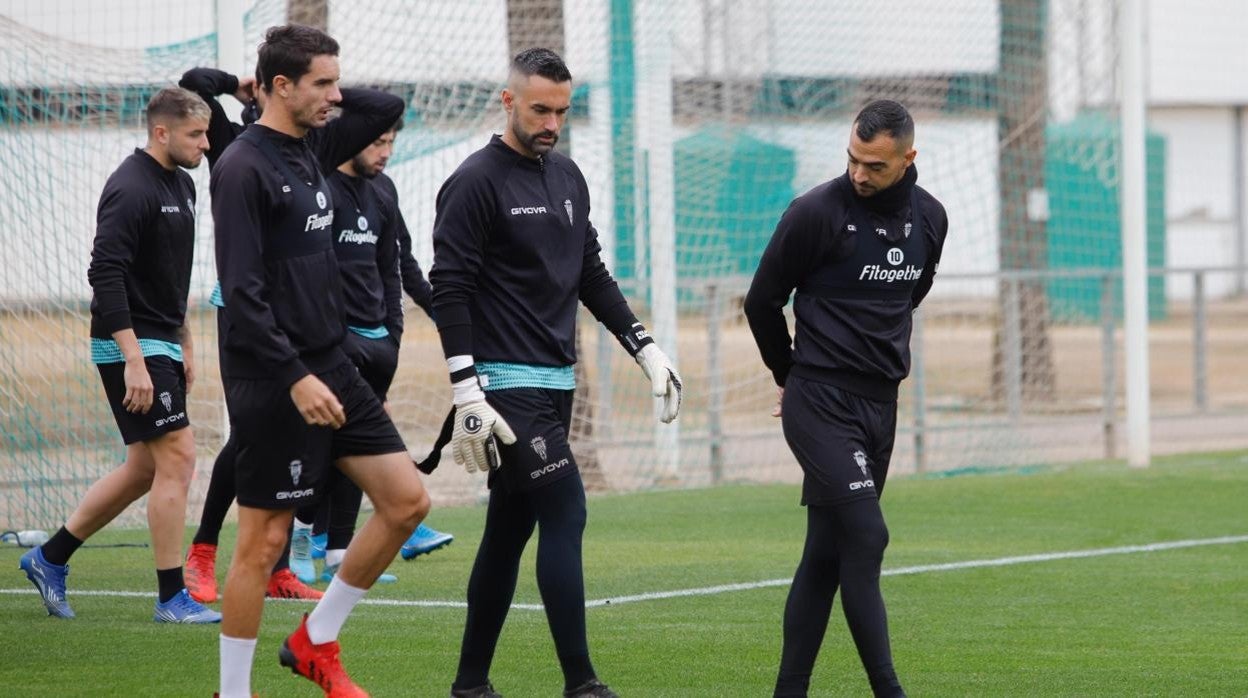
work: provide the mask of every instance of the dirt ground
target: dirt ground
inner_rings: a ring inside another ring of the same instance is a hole
[[[698,485],[720,480],[793,480],[796,475],[776,422],[768,415],[776,393],[738,308],[730,308],[719,330],[719,381],[713,386],[708,363],[710,333],[705,315],[682,315],[677,344],[658,338],[676,356],[687,388],[678,428],[656,428],[641,372],[611,338],[605,338],[586,313],[581,323],[581,411],[573,429],[583,467],[589,460],[596,487],[614,489]],[[1054,325],[1049,328],[1054,379],[1048,399],[1026,401],[1018,419],[1007,419],[1001,396],[994,393],[993,364],[995,325],[992,305],[981,302],[935,301],[925,308],[923,352],[925,401],[922,432],[915,429],[914,377],[903,384],[895,467],[899,470],[1095,458],[1105,454],[1106,434],[1102,417],[1102,334],[1098,326]],[[33,511],[67,511],[91,482],[124,456],[94,368],[87,361],[87,317],[83,314],[0,314],[0,522],[15,526]],[[1194,398],[1193,330],[1190,309],[1180,303],[1150,327],[1150,368],[1154,438],[1158,451],[1248,447],[1248,300],[1212,302],[1207,311],[1207,406],[1200,412]],[[391,394],[391,411],[412,452],[424,456],[449,406],[449,388],[435,329],[418,308],[409,311],[400,365]],[[191,498],[193,510],[202,498],[215,453],[225,438],[226,426],[215,348],[215,318],[211,309],[193,311],[199,374],[189,405],[200,456]],[[427,481],[436,500],[463,502],[484,496],[483,483],[455,466],[447,454],[446,464]],[[1118,422],[1122,414],[1122,329],[1116,338]],[[721,439],[711,439],[711,404],[717,404]],[[1113,436],[1121,453],[1121,428]]]

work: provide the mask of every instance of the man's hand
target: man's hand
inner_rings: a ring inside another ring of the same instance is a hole
[[[455,420],[451,441],[454,460],[471,474],[475,471],[485,472],[502,465],[493,437],[508,445],[515,443],[516,437],[509,424],[487,403],[475,376],[469,379],[472,385],[463,386],[456,384],[455,389]]]
[[[144,356],[140,355],[136,358],[126,360],[124,371],[124,381],[126,388],[126,393],[122,402],[127,411],[132,413],[147,414],[153,404],[154,388],[149,373],[146,368]]]
[[[669,423],[676,419],[680,409],[681,402],[682,382],[671,360],[653,342],[643,347],[636,355],[636,361],[652,384],[652,396],[664,399],[659,419],[664,423]]]
[[[309,425],[330,427],[336,429],[344,425],[347,419],[343,407],[332,390],[313,374],[308,374],[294,383],[290,389],[291,398],[299,412]]]
[[[240,103],[246,104],[255,99],[256,81],[253,75],[239,78],[238,83],[238,88],[233,95]]]
[[[777,418],[782,417],[782,407],[784,388],[779,386],[777,389],[777,402],[771,413],[771,416]]]

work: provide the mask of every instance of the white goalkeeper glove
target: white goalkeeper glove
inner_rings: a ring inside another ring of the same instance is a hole
[[[485,472],[502,465],[495,437],[504,444],[513,444],[516,440],[515,434],[507,423],[487,402],[475,375],[453,385],[456,412],[451,441],[453,456],[456,463],[463,465],[468,473],[476,471]]]
[[[680,409],[682,385],[681,380],[670,358],[654,344],[646,344],[636,355],[635,359],[651,383],[653,396],[663,399],[659,420],[664,423],[669,423],[676,419]]]

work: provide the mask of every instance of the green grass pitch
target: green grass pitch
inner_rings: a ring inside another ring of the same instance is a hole
[[[1248,696],[1248,539],[1182,548],[889,575],[883,581],[898,674],[911,696]],[[883,499],[892,537],[884,570],[908,567],[1248,534],[1248,453],[1165,458],[1142,472],[1111,463],[893,480]],[[142,548],[83,548],[71,563],[69,598],[79,617],[69,622],[48,618],[36,596],[9,591],[31,588],[17,566],[20,549],[0,547],[0,694],[19,696],[210,696],[217,686],[217,627],[155,626],[150,596],[85,595],[86,590],[155,593],[150,551]],[[735,485],[713,489],[592,497],[585,549],[587,596],[592,599],[790,578],[800,555],[804,523],[796,487]],[[769,696],[780,649],[780,620],[787,587],[777,584],[759,588],[591,607],[587,612],[591,650],[601,678],[626,697]],[[346,667],[373,696],[446,696],[454,674],[464,614],[463,608],[363,605],[352,616],[342,635]],[[400,582],[370,591],[369,600],[461,601],[485,514],[478,508],[436,509],[428,523],[457,535],[453,546],[412,562],[396,561],[390,568]],[[493,684],[509,698],[559,696],[562,682],[542,612],[520,608],[509,615],[492,673]],[[316,696],[315,686],[277,666],[276,649],[311,604],[272,602],[266,606],[252,685],[261,696]],[[867,685],[838,606],[816,668],[812,696],[868,696]],[[540,604],[533,573],[534,540],[522,567],[517,603]],[[109,529],[90,543],[143,542],[145,531]],[[221,560],[227,560],[234,529],[226,528]]]

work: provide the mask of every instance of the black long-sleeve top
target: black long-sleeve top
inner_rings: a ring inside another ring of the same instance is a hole
[[[351,176],[338,170],[327,176],[333,195],[334,203],[333,244],[342,278],[346,319],[348,326],[367,329],[384,326],[397,343],[403,331],[402,288],[399,265],[398,217],[394,208],[395,201],[381,193],[375,179]]]
[[[764,362],[781,387],[790,373],[832,384],[868,398],[887,401],[896,399],[898,383],[910,372],[911,315],[931,288],[948,228],[947,214],[940,202],[916,184],[918,171],[912,165],[898,183],[870,197],[858,197],[846,174],[825,183],[794,200],[783,215],[761,259],[745,301],[745,313]],[[782,309],[794,292],[795,334],[791,339]]]
[[[392,179],[383,173],[379,173],[372,181],[377,185],[379,192],[391,202],[390,206],[395,213],[397,226],[396,231],[399,248],[399,260],[402,288],[429,317],[433,318],[432,303],[432,289],[413,253],[411,235],[399,206],[397,190]]]
[[[179,343],[178,331],[184,324],[194,248],[196,190],[190,175],[180,169],[168,170],[142,149],[137,149],[108,177],[97,208],[97,227],[87,276],[92,289],[90,336],[107,340],[117,331],[132,327],[138,337]]]
[[[601,259],[597,233],[589,221],[590,203],[585,178],[572,160],[554,151],[538,159],[525,158],[494,135],[488,145],[469,156],[444,183],[437,197],[433,237],[434,263],[430,273],[435,317],[446,357],[470,355],[477,361],[500,361],[560,367],[574,364],[577,298],[618,337],[626,336],[636,319]]]
[[[332,203],[325,185],[325,203],[310,211],[302,228],[290,222],[291,207],[299,204],[302,186],[316,187],[329,162],[339,164],[360,151],[394,124],[405,106],[400,98],[374,90],[343,90],[343,115],[323,128],[310,130],[305,138],[294,138],[255,123],[248,129],[271,144],[299,181],[292,182],[246,137],[237,138],[222,156],[211,177],[217,265],[226,316],[222,362],[223,374],[244,377],[274,377],[289,385],[311,372],[327,369],[342,357],[338,348],[344,329],[342,285],[332,247]]]

